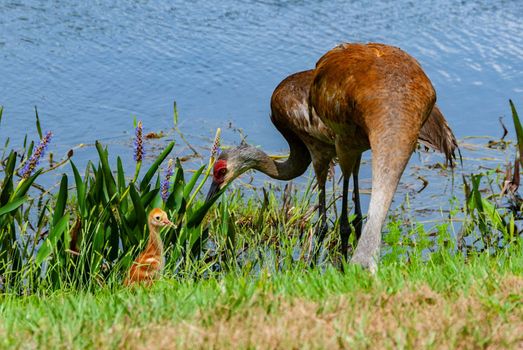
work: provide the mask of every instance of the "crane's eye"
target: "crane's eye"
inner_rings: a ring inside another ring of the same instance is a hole
[[[222,177],[223,176],[226,174],[227,170],[226,168],[223,168],[218,171],[218,176]]]

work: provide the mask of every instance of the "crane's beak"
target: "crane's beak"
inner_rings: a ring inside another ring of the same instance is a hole
[[[169,220],[169,219],[166,218],[162,220],[162,223],[166,226],[170,227],[174,227],[175,226],[174,223]]]
[[[221,188],[221,184],[215,181],[213,181],[210,187],[206,198],[206,202],[210,201],[213,197],[213,196],[219,192]]]

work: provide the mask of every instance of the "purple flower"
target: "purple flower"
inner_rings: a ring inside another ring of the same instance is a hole
[[[29,178],[37,166],[40,160],[43,156],[53,135],[51,131],[48,131],[44,137],[43,137],[38,145],[34,147],[33,152],[30,158],[26,162],[20,173],[21,177],[25,179]]]
[[[213,145],[211,149],[211,159],[214,159],[219,156],[220,152],[221,152],[220,145],[220,140],[221,130],[222,129],[218,128],[216,134]]]
[[[137,125],[135,130],[134,151],[134,160],[137,162],[141,162],[144,156],[145,152],[144,153],[143,134],[143,128],[142,121],[139,121]]]
[[[161,192],[160,190],[162,201],[166,202],[169,196],[170,179],[173,174],[173,161],[171,158],[168,163],[168,166],[165,171],[165,175],[164,178],[161,183]]]

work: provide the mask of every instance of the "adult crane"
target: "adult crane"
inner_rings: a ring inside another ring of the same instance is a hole
[[[377,43],[367,44],[342,44],[329,51],[320,58],[316,65],[309,95],[309,108],[312,116],[317,116],[334,134],[334,143],[340,166],[345,177],[349,177],[358,170],[357,164],[362,152],[372,149],[372,190],[366,223],[351,260],[354,263],[359,264],[373,272],[377,271],[381,242],[381,230],[401,176],[414,149],[422,127],[430,115],[436,100],[436,93],[430,81],[417,61],[399,48]]]
[[[310,86],[313,81],[315,70],[309,70],[293,74],[286,78],[277,86],[272,95],[271,102],[271,121],[289,144],[290,154],[286,161],[281,162],[275,161],[259,149],[244,143],[237,147],[222,152],[215,164],[213,174],[213,181],[207,197],[209,199],[224,186],[249,169],[256,169],[275,179],[288,180],[295,178],[303,174],[312,161],[319,189],[318,202],[320,221],[318,243],[322,241],[326,231],[325,185],[330,162],[336,155],[336,150],[334,145],[335,135],[315,114],[309,114],[309,96]],[[419,142],[444,154],[447,161],[452,164],[457,143],[455,138],[444,117],[436,105],[419,135]],[[340,231],[342,246],[342,252],[346,255],[350,228],[347,217],[348,182],[349,177],[345,176],[343,181],[342,212],[340,218]],[[357,170],[353,174],[354,180],[353,198],[355,203],[356,221],[355,227],[358,238],[361,231],[361,211],[359,205]]]

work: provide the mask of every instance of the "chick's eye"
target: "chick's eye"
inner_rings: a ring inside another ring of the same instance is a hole
[[[159,221],[161,219],[160,216],[156,216],[155,219]]]

